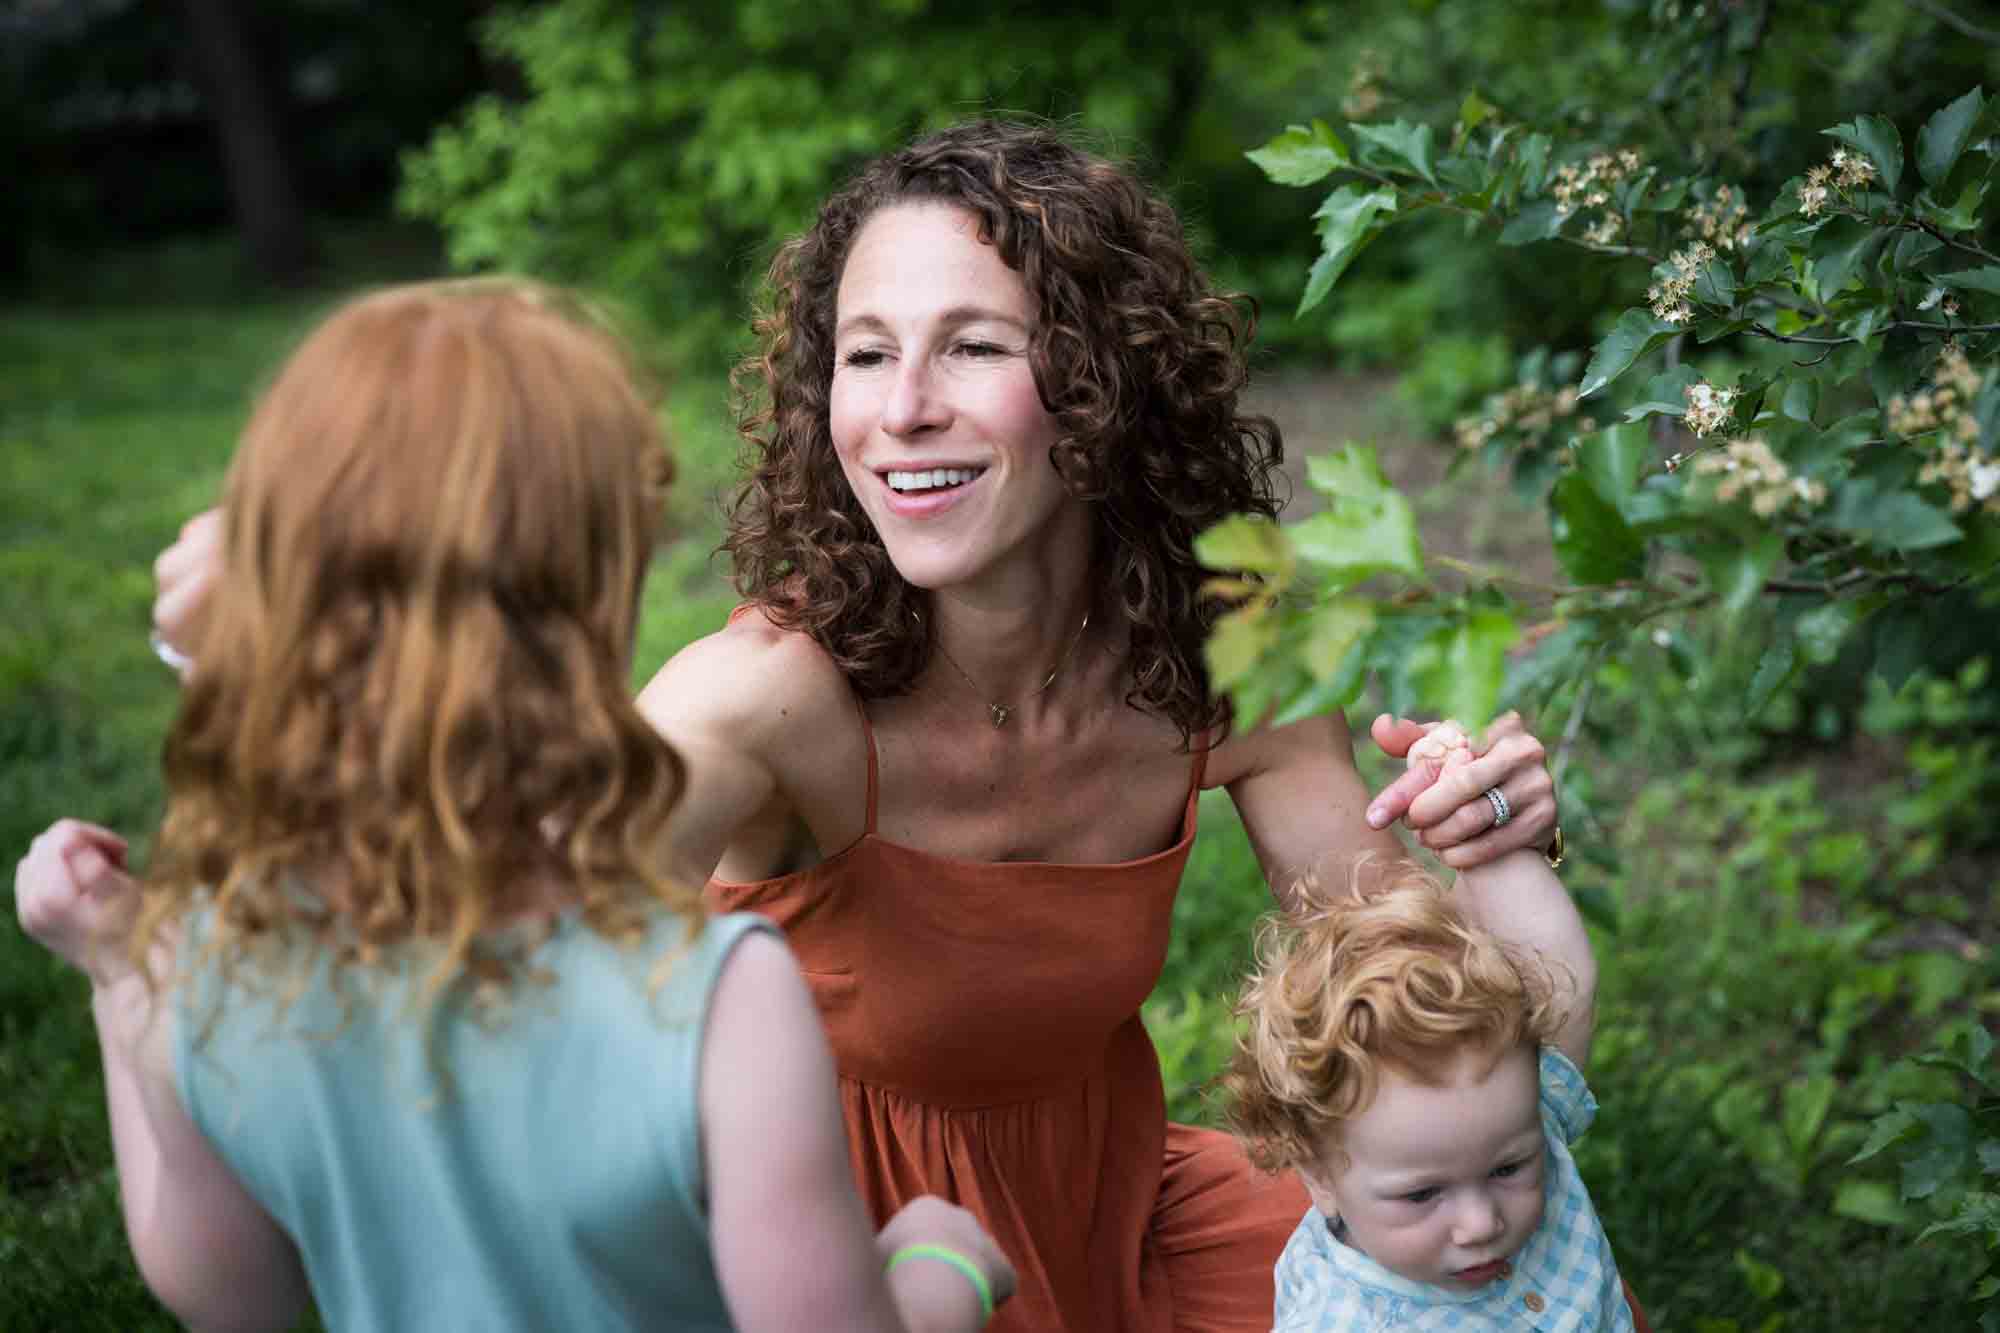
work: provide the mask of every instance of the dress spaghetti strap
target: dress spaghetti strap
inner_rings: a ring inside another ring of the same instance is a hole
[[[860,722],[866,747],[866,815],[864,829],[864,835],[874,836],[877,832],[878,794],[879,771],[876,742],[864,702],[856,692],[853,696]]]

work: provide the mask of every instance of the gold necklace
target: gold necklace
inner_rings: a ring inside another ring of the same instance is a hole
[[[1041,684],[1011,704],[994,701],[986,702],[994,729],[1003,728],[1014,712],[1021,704],[1047,690],[1064,666],[1070,661],[1089,623],[1090,613],[1087,608],[1079,628],[1062,657]],[[936,648],[948,663],[954,667],[972,690],[983,699],[984,695],[977,682],[944,648],[941,641],[934,641]]]

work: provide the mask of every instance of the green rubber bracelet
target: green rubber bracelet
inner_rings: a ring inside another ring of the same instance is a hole
[[[979,1298],[983,1319],[991,1320],[994,1310],[991,1287],[981,1269],[968,1257],[945,1246],[927,1243],[907,1245],[895,1252],[888,1261],[884,1271],[888,1273],[907,1260],[916,1259],[931,1259],[945,1263],[961,1272],[973,1285]]]

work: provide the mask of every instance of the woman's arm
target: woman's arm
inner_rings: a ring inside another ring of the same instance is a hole
[[[907,1262],[885,1277],[883,1246],[935,1243],[965,1255],[985,1274],[997,1302],[1012,1290],[1012,1271],[970,1215],[938,1199],[919,1199],[890,1222],[878,1241],[853,1183],[830,1052],[808,989],[786,949],[770,936],[753,933],[736,946],[716,987],[704,1036],[699,1097],[715,1263],[735,1326],[749,1333],[803,1329],[884,1333],[906,1330],[973,1330],[985,1323],[977,1291],[967,1276],[936,1260]]]
[[[309,1305],[309,1292],[302,1265],[293,1243],[229,1171],[185,1113],[174,1084],[170,1015],[159,1011],[141,976],[105,943],[128,912],[136,887],[120,868],[124,843],[108,830],[66,819],[39,836],[16,870],[17,914],[26,933],[90,975],[122,1205],[129,1239],[142,1276],[164,1305],[197,1331],[287,1329]],[[164,975],[170,959],[161,957],[155,974]]]
[[[1512,714],[1490,727],[1484,749],[1466,766],[1446,774],[1435,761],[1421,761],[1371,800],[1353,761],[1352,742],[1344,717],[1336,713],[1284,725],[1235,732],[1211,757],[1207,782],[1229,788],[1268,881],[1281,905],[1288,905],[1289,885],[1307,868],[1340,875],[1357,856],[1400,857],[1407,853],[1387,827],[1406,811],[1421,840],[1449,866],[1462,869],[1491,861],[1517,848],[1542,848],[1553,834],[1556,807],[1539,745]],[[1384,717],[1376,720],[1373,737],[1389,753],[1401,758],[1430,728]],[[1505,828],[1493,829],[1494,810],[1483,794],[1488,786],[1502,786],[1515,810]]]
[[[793,775],[806,765],[844,760],[840,742],[855,736],[853,695],[833,662],[804,635],[779,630],[755,612],[739,616],[722,630],[688,645],[662,666],[637,697],[639,709],[688,764],[689,779],[669,826],[677,873],[697,884],[719,871],[732,880],[750,881],[781,872],[800,817],[789,796]]]

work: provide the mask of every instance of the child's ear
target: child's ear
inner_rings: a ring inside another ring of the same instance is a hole
[[[1300,1165],[1296,1170],[1309,1195],[1316,1210],[1328,1217],[1338,1216],[1340,1210],[1329,1172],[1323,1164]]]

